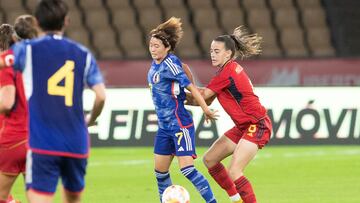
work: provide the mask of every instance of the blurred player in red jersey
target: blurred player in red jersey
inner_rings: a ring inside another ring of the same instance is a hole
[[[27,108],[22,81],[22,74],[15,71],[10,67],[0,70],[0,124],[1,128],[0,133],[0,202],[17,202],[9,195],[12,186],[19,174],[25,172],[26,149],[27,133],[28,135],[27,124]],[[36,19],[30,15],[22,15],[17,18],[13,29],[12,26],[5,24],[0,27],[0,47],[1,51],[8,49],[14,42],[23,39],[29,39],[37,37],[37,33]]]
[[[221,187],[226,190],[230,198],[234,202],[241,202],[239,195],[245,203],[256,203],[256,197],[250,183],[243,173],[245,168],[255,156],[258,150],[265,146],[268,142],[270,138],[272,128],[270,119],[267,115],[267,111],[261,104],[258,97],[254,93],[252,84],[242,66],[235,61],[236,57],[243,59],[261,53],[260,46],[261,37],[255,34],[250,36],[243,27],[237,27],[232,35],[222,35],[217,37],[212,41],[210,51],[212,65],[219,68],[216,75],[205,88],[201,89],[204,99],[210,102],[217,97],[221,105],[231,118],[235,124],[233,128],[227,131],[223,136],[219,137],[205,154],[203,160],[210,174]],[[228,170],[222,165],[221,161],[232,154],[232,158]],[[188,104],[195,104],[191,96],[187,94]]]
[[[9,196],[12,186],[19,174],[25,172],[26,154],[26,147],[28,131],[27,124],[27,107],[25,98],[21,73],[16,72],[10,67],[0,70],[0,124],[1,128],[0,133],[0,203],[7,202],[17,202]],[[0,25],[0,47],[1,51],[7,50],[19,37],[12,26],[7,24]],[[23,38],[32,38],[36,36],[37,32],[33,26],[36,25],[25,24],[20,16],[16,21],[16,26],[21,33]],[[36,32],[30,34],[28,31],[32,29]],[[31,19],[31,15],[27,15],[27,19]]]
[[[24,15],[20,15],[20,16],[16,18],[14,26],[15,33],[18,40],[26,39],[30,39],[35,38],[37,37],[39,32],[40,32],[37,21],[35,17],[31,15],[26,14]]]

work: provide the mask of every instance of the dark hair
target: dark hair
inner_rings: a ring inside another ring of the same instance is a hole
[[[68,12],[68,7],[64,1],[62,0],[41,0],[36,7],[35,12],[35,16],[39,24],[40,28],[44,31],[57,31],[61,30],[64,26],[64,24],[65,18]]]
[[[165,47],[169,47],[170,45],[170,51],[174,51],[183,34],[181,19],[179,18],[171,17],[170,19],[163,23],[159,25],[149,33],[149,37],[154,37],[161,40]]]
[[[262,40],[262,37],[258,36],[258,34],[248,34],[247,30],[242,26],[238,26],[240,27],[235,28],[233,34],[229,35],[222,35],[215,38],[214,41],[224,42],[225,48],[227,50],[231,50],[232,52],[231,58],[235,58],[239,56],[241,57],[241,59],[247,58],[251,56],[260,54],[261,53],[261,49],[260,45]]]
[[[37,24],[35,17],[31,15],[22,15],[18,17],[17,17],[15,21],[14,28],[17,35],[20,39],[31,39],[37,37],[38,33],[36,28]]]
[[[0,50],[3,51],[9,49],[10,46],[15,43],[13,39],[14,31],[14,27],[8,24],[2,24],[0,27]]]

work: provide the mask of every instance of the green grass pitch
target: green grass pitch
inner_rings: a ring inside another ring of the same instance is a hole
[[[257,156],[246,169],[245,174],[253,184],[259,203],[360,203],[360,146],[334,146],[278,147],[270,146],[260,151]],[[153,168],[153,161],[152,148],[142,148],[92,148],[86,179],[86,186],[83,198],[83,203],[159,203]],[[186,187],[190,193],[192,203],[199,203],[204,202],[191,184],[180,173],[176,160],[175,159],[171,169],[172,182]],[[225,203],[230,202],[226,194],[210,177],[201,161],[205,148],[198,148],[197,152],[199,156],[195,163],[196,167],[208,178],[219,203]],[[23,179],[19,177],[12,192],[15,197],[25,203]],[[60,188],[55,196],[55,202],[60,202]]]

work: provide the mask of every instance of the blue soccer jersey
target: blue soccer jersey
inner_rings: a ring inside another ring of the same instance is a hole
[[[87,128],[84,118],[83,105],[83,90],[85,85],[91,87],[96,84],[103,83],[103,79],[95,60],[91,53],[84,47],[71,40],[59,35],[54,35],[50,34],[40,38],[28,41],[24,41],[16,44],[11,48],[15,56],[14,68],[23,72],[25,93],[28,100],[29,110],[29,127],[30,133],[29,144],[32,151],[38,153],[74,157],[81,158],[88,156],[89,140]]]
[[[148,73],[148,82],[151,90],[153,102],[154,104],[158,119],[159,128],[163,129],[172,130],[181,128],[185,128],[189,127],[193,125],[193,121],[191,116],[184,106],[184,101],[186,97],[184,90],[185,86],[186,87],[191,83],[183,70],[181,61],[173,54],[168,54],[163,61],[159,64],[157,64],[153,61],[150,69]]]

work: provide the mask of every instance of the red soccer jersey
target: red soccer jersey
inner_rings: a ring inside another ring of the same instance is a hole
[[[257,122],[265,117],[267,111],[261,104],[258,97],[254,93],[252,84],[249,78],[242,67],[235,61],[231,60],[226,64],[210,82],[207,87],[216,93],[219,101],[222,106],[234,122],[236,126],[240,128],[245,127],[249,124]]]
[[[7,67],[0,71],[0,87],[8,85],[14,85],[16,89],[15,103],[12,109],[9,114],[5,115],[6,114],[0,114],[0,147],[9,147],[13,145],[23,141],[27,139],[28,131],[28,115],[27,102],[25,96],[22,76],[20,72],[14,72],[13,67]]]

